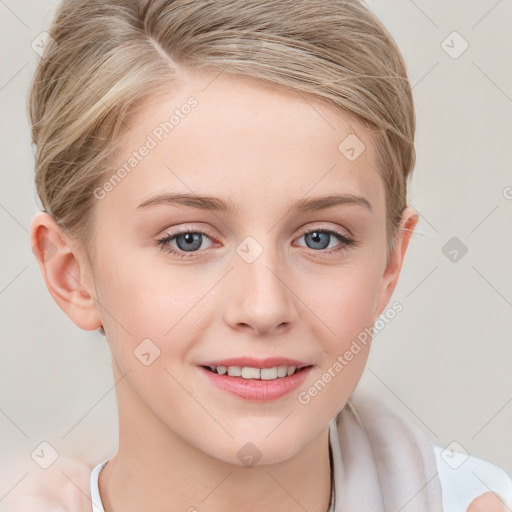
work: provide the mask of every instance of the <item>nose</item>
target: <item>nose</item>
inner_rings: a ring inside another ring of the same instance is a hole
[[[227,294],[229,298],[225,313],[225,322],[236,330],[251,330],[260,335],[278,333],[290,328],[297,318],[296,298],[291,285],[287,280],[282,267],[270,253],[270,251],[264,251],[254,262],[249,263],[238,257],[229,278],[230,293]]]

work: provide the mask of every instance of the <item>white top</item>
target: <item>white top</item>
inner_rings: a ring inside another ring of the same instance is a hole
[[[483,459],[451,449],[452,444],[445,449],[433,444],[442,490],[442,495],[444,512],[466,512],[469,505],[474,499],[482,494],[491,490],[498,494],[507,503],[512,502],[512,478],[501,468]],[[105,512],[102,503],[98,486],[99,473],[108,461],[104,461],[96,466],[91,472],[90,485],[92,504],[92,512]]]

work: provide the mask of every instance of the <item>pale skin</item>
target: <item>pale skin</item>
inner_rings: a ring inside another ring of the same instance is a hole
[[[168,94],[150,99],[128,121],[130,129],[119,139],[118,166],[125,162],[159,123],[194,96],[199,104],[117,185],[94,205],[94,251],[65,235],[47,213],[38,213],[31,224],[31,241],[50,295],[78,327],[91,331],[103,325],[111,350],[119,413],[119,451],[100,473],[99,489],[106,512],[150,510],[171,512],[204,508],[212,512],[224,511],[227,503],[237,510],[295,511],[326,512],[330,498],[328,423],[343,407],[360,378],[368,356],[369,345],[308,405],[299,404],[296,391],[272,402],[249,402],[212,387],[199,371],[200,362],[237,356],[286,356],[306,361],[314,366],[301,390],[311,385],[385,309],[396,286],[412,232],[419,219],[415,209],[405,208],[390,256],[386,252],[385,186],[378,172],[372,139],[353,119],[350,123],[323,101],[225,73],[212,80],[215,75],[186,75],[180,87],[170,86]],[[235,204],[237,213],[166,204],[137,207],[155,195],[174,192],[216,197]],[[338,194],[364,198],[371,208],[353,201],[314,211],[289,210],[294,201]],[[157,241],[176,230],[199,233],[200,249],[181,251],[176,239],[166,244],[190,257],[182,259],[163,250]],[[353,162],[338,150],[339,143],[353,132],[367,147]],[[145,338],[159,348],[160,356],[146,367],[133,352]],[[235,250],[249,236],[264,250],[253,263],[246,262]],[[250,441],[262,455],[256,466],[245,467],[236,453]],[[328,228],[356,241],[347,245],[323,230]],[[321,232],[322,249],[306,233]],[[50,241],[56,250],[50,259],[42,256]],[[89,491],[84,467],[84,490]],[[482,510],[471,505],[468,512]]]

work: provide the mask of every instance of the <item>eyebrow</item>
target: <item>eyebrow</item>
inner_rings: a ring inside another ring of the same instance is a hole
[[[140,204],[137,208],[143,208],[154,205],[166,204],[171,205],[180,205],[192,207],[200,209],[224,212],[234,214],[238,211],[239,205],[231,201],[226,201],[218,197],[206,196],[200,196],[188,193],[165,193],[151,197]],[[351,194],[338,194],[306,199],[301,199],[291,205],[290,210],[307,212],[308,211],[318,211],[340,205],[357,205],[365,208],[372,212],[372,207],[369,201],[364,197]]]

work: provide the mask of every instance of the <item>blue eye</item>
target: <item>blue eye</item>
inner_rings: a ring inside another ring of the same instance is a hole
[[[304,232],[300,238],[304,237],[308,248],[315,249],[321,249],[322,251],[328,248],[333,237],[339,241],[340,245],[336,248],[328,252],[328,254],[335,253],[345,250],[348,246],[356,244],[355,240],[332,229],[323,228],[321,229],[315,229]]]
[[[157,244],[166,252],[183,259],[194,257],[195,253],[199,253],[205,236],[207,240],[211,240],[207,234],[201,231],[184,230],[175,232],[167,235],[157,241]],[[317,228],[302,233],[299,238],[304,238],[307,242],[306,247],[313,249],[320,249],[313,252],[318,252],[330,254],[337,253],[346,250],[348,246],[357,245],[355,240],[335,230],[324,228],[321,229]],[[339,244],[336,248],[326,251],[328,249],[333,237],[338,240]],[[171,242],[175,242],[177,247],[172,247]]]
[[[206,233],[199,231],[187,231],[182,231],[171,234],[169,234],[156,242],[165,251],[182,258],[192,257],[194,254],[186,254],[196,252],[202,245],[202,237],[209,238]],[[175,240],[179,250],[177,250],[169,244]]]

